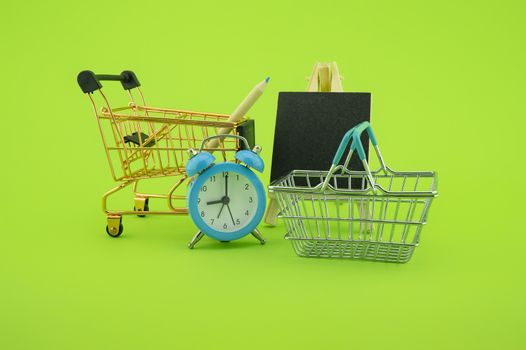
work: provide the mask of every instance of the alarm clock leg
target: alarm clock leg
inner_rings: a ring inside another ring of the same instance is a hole
[[[255,237],[255,238],[259,240],[262,245],[266,243],[265,239],[263,237],[259,231],[260,230],[255,229],[255,230],[250,233]]]
[[[198,231],[194,236],[190,242],[189,241],[188,247],[192,250],[195,245],[204,235],[201,231]]]

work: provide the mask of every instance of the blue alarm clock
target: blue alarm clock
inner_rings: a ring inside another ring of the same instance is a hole
[[[188,176],[195,176],[189,186],[187,197],[187,206],[192,220],[199,229],[188,245],[191,250],[204,234],[217,240],[224,242],[235,240],[243,237],[250,233],[264,245],[265,241],[257,228],[264,214],[266,203],[266,194],[263,185],[252,169],[262,173],[265,164],[259,155],[261,148],[257,145],[251,151],[246,139],[237,135],[218,135],[204,139],[198,152],[190,148],[191,157],[186,166],[186,172]],[[209,141],[216,138],[235,138],[244,143],[246,149],[237,151],[235,158],[240,163],[228,162],[214,163],[216,159],[212,154],[203,150],[204,145]]]

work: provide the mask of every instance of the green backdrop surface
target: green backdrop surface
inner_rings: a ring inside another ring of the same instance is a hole
[[[526,303],[524,296],[524,136],[525,48],[524,3],[519,1],[380,1],[300,2],[130,1],[40,2],[4,2],[0,15],[1,57],[2,193],[0,231],[0,349],[161,349],[296,349],[381,349],[523,349]],[[189,217],[125,217],[125,235],[113,240],[104,233],[105,218],[100,211],[100,195],[113,185],[90,104],[75,82],[78,71],[85,69],[112,74],[128,68],[137,73],[150,105],[230,113],[254,84],[270,74],[272,83],[250,113],[257,123],[257,139],[268,167],[261,179],[268,184],[278,91],[304,91],[314,61],[338,61],[346,91],[367,91],[373,94],[372,121],[386,160],[395,169],[439,171],[439,196],[434,203],[413,260],[403,265],[356,261],[297,258],[284,238],[285,226],[260,227],[269,244],[262,247],[249,237],[226,245],[204,238],[193,252],[185,247],[195,230]]]

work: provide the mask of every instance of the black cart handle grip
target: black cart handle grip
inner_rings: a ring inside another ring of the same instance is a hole
[[[122,85],[125,90],[129,90],[141,86],[135,74],[131,71],[124,71],[118,75],[96,74],[89,70],[85,70],[80,72],[77,77],[77,81],[80,87],[84,93],[91,93],[102,88],[100,81],[120,81]]]

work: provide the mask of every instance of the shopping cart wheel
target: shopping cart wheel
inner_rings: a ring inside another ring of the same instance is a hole
[[[108,217],[107,221],[108,223],[106,226],[106,231],[108,235],[115,238],[115,237],[119,237],[122,233],[123,232],[122,217]]]
[[[108,235],[114,238],[118,237],[122,234],[123,230],[123,225],[121,224],[120,223],[117,233],[111,233],[108,226],[106,226],[106,231]]]
[[[141,203],[139,200],[139,203],[136,199],[136,204],[134,207],[134,211],[141,211],[148,212],[149,210],[149,199],[147,198]],[[138,217],[144,217],[147,215],[143,214],[137,214]],[[137,205],[137,204],[139,204],[139,208]],[[142,204],[142,209],[140,204]]]

